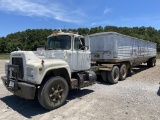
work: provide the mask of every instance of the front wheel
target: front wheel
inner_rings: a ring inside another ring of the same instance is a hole
[[[59,77],[54,77],[50,79],[41,86],[38,92],[38,99],[40,104],[45,108],[51,110],[59,107],[63,105],[65,102],[67,98],[69,89],[68,86],[67,82],[64,78],[57,76]]]

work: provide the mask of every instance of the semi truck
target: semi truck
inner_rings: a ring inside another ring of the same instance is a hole
[[[51,110],[61,106],[65,103],[70,89],[79,89],[91,85],[95,83],[97,78],[97,74],[102,75],[103,80],[114,84],[118,82],[118,80],[125,80],[128,71],[131,71],[132,67],[140,64],[146,62],[149,67],[152,67],[156,65],[156,44],[154,43],[123,35],[118,33],[112,32],[106,32],[83,36],[71,32],[65,33],[60,31],[54,33],[47,37],[47,44],[46,48],[42,46],[37,48],[37,51],[23,51],[19,50],[17,51],[11,52],[9,61],[6,61],[5,66],[5,75],[1,77],[4,85],[9,91],[18,96],[27,99],[31,99],[38,98],[39,103],[45,108]]]

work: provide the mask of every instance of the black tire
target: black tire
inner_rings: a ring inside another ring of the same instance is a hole
[[[114,84],[118,83],[119,77],[119,68],[116,66],[115,65],[112,69],[112,71],[109,71],[108,74],[108,81],[113,84]]]
[[[150,67],[151,67],[150,60],[147,61],[147,66]]]
[[[153,67],[154,65],[154,58],[150,59],[150,67]]]
[[[96,82],[97,78],[97,76],[95,72],[93,71],[88,71],[87,73],[90,83],[90,84],[94,84]]]
[[[147,66],[150,67],[154,67],[156,64],[156,58],[152,58],[147,61]]]
[[[59,77],[53,77],[48,80],[48,81],[43,84],[42,85],[38,91],[38,100],[41,105],[45,108],[49,110],[55,109],[63,105],[65,102],[67,98],[69,89],[68,86],[67,82],[64,78],[57,76]]]
[[[119,78],[121,81],[126,79],[127,73],[127,68],[125,64],[124,64],[120,66],[120,78]]]
[[[156,66],[156,58],[152,58],[152,67]]]
[[[104,82],[108,82],[108,71],[101,71],[101,76]]]

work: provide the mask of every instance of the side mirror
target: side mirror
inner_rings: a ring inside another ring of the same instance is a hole
[[[84,46],[85,48],[85,50],[89,50],[89,46]]]
[[[78,50],[83,50],[83,47],[80,43],[78,47],[80,49]]]
[[[85,46],[88,51],[90,48],[90,39],[88,35],[86,35],[84,36],[85,40],[85,45],[87,46]]]
[[[37,52],[40,56],[44,56],[45,50],[45,46],[37,46]]]
[[[89,46],[85,46],[79,45],[79,50],[88,50],[89,48]]]
[[[46,46],[42,45],[38,45],[37,48],[38,50],[40,48],[46,50]]]

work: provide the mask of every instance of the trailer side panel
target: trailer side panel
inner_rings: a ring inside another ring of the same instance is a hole
[[[150,42],[132,37],[124,35],[114,32],[103,32],[101,33],[97,33],[89,36],[90,40],[91,53],[92,53],[91,59],[94,60],[92,59],[99,61],[99,60],[104,61],[116,61],[114,62],[130,61],[140,63],[147,61],[148,59],[152,57],[156,57],[156,43]]]

